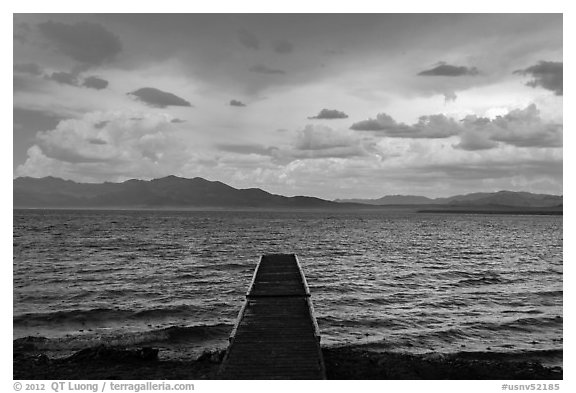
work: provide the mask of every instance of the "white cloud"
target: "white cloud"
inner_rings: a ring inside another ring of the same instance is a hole
[[[461,142],[456,147],[467,150],[478,150],[494,148],[500,142],[519,147],[562,147],[563,141],[562,134],[563,128],[562,124],[546,121],[541,118],[540,112],[534,103],[525,108],[512,110],[505,114],[497,116],[493,119],[478,117],[474,115],[465,117],[462,121],[462,130]]]
[[[82,181],[107,180],[136,177],[147,178],[175,173],[187,158],[186,145],[182,144],[175,130],[177,126],[172,122],[173,118],[167,114],[104,112],[92,112],[79,119],[62,120],[55,129],[37,133],[36,144],[29,149],[27,161],[16,169],[19,176],[44,176],[49,175]]]

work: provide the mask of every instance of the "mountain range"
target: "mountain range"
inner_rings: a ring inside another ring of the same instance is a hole
[[[485,206],[489,205],[496,206],[523,207],[561,207],[563,204],[563,196],[544,194],[535,194],[526,192],[499,191],[490,193],[473,193],[443,198],[429,198],[421,196],[407,195],[389,195],[376,199],[337,199],[336,202],[345,203],[356,203],[381,206],[388,205],[444,205],[456,207],[457,206]]]
[[[326,208],[338,206],[337,203],[316,198],[302,196],[288,197],[272,194],[257,188],[237,189],[218,181],[211,181],[198,177],[190,179],[172,176],[147,181],[134,179],[119,183],[106,182],[101,184],[81,183],[52,177],[38,178],[23,177],[13,180],[13,207],[47,207],[104,208],[108,207],[127,208],[186,207],[222,207],[233,208],[237,207],[280,208]]]
[[[367,199],[354,199],[330,201],[314,197],[300,196],[288,197],[269,193],[259,188],[238,189],[217,181],[211,181],[198,177],[190,179],[173,176],[146,181],[134,179],[119,183],[104,182],[100,184],[76,182],[53,177],[36,178],[22,177],[13,180],[13,208],[217,208],[284,208],[288,209],[365,208],[378,208],[395,206],[460,208],[497,207],[501,209],[524,208],[562,209],[562,196],[504,191],[492,193],[478,193],[433,199],[420,196],[411,196],[393,195],[371,200]]]

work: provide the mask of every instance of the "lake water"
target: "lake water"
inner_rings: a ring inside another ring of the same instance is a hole
[[[416,353],[493,352],[548,358],[549,364],[562,364],[563,251],[562,216],[549,216],[423,214],[387,211],[339,212],[113,211],[14,210],[13,227],[13,315],[14,338],[42,335],[44,348],[59,356],[102,342],[126,345],[151,345],[161,348],[161,358],[195,358],[203,349],[224,348],[261,253],[296,253],[306,275],[324,345],[363,344],[375,350]]]

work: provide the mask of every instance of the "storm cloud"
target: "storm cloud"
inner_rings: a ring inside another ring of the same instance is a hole
[[[145,87],[126,94],[133,96],[137,99],[144,103],[154,107],[163,108],[168,106],[172,106],[191,107],[191,103],[184,99],[174,94],[150,87]]]
[[[82,85],[85,87],[93,89],[100,90],[105,89],[109,85],[108,81],[98,77],[94,76],[90,76],[86,78],[85,78]]]
[[[420,76],[444,76],[449,77],[470,76],[474,76],[479,74],[478,68],[474,67],[458,66],[442,63],[437,66],[428,70],[423,71],[417,74]]]
[[[382,131],[392,127],[396,125],[396,122],[388,114],[382,113],[377,115],[375,119],[369,119],[357,122],[352,124],[351,129],[358,131]]]
[[[308,119],[343,119],[348,118],[348,115],[341,111],[328,109],[322,109],[317,116],[308,117]]]
[[[78,78],[76,74],[75,73],[63,72],[53,72],[53,73],[47,76],[46,75],[46,79],[54,81],[60,84],[75,86],[78,86]]]
[[[83,87],[98,90],[104,89],[108,86],[109,82],[101,78],[94,76],[89,76],[83,79],[75,72],[54,72],[48,75],[45,75],[45,79],[50,80],[56,82],[60,84],[78,87]]]
[[[119,37],[106,29],[100,24],[88,22],[79,22],[75,24],[68,24],[59,22],[50,21],[38,24],[38,28],[44,38],[54,45],[56,51],[66,55],[73,59],[86,65],[98,65],[112,61],[122,50],[122,45]]]
[[[232,99],[229,103],[230,106],[241,107],[246,107],[246,104],[238,100]]]
[[[526,83],[527,86],[534,87],[541,87],[548,90],[553,91],[556,95],[561,96],[563,95],[563,62],[541,61],[537,64],[524,69],[515,71],[514,73],[526,76],[527,75],[532,77],[533,79]]]

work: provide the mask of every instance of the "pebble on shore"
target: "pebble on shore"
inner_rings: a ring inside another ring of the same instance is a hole
[[[158,360],[158,349],[152,348],[127,349],[102,345],[82,350],[62,359],[51,359],[45,354],[36,350],[33,342],[24,342],[14,343],[13,369],[14,373],[13,378],[23,380],[59,379],[116,380],[155,380],[218,379],[218,369],[224,355],[224,350],[206,352],[194,361]],[[456,355],[418,355],[391,353],[378,353],[359,348],[349,347],[323,348],[327,378],[338,380],[346,379],[357,380],[409,380],[413,379],[434,380],[496,380],[500,379],[515,380],[557,380],[563,378],[562,367],[546,367],[535,361],[513,361],[501,359],[476,359],[472,357],[460,357]]]

